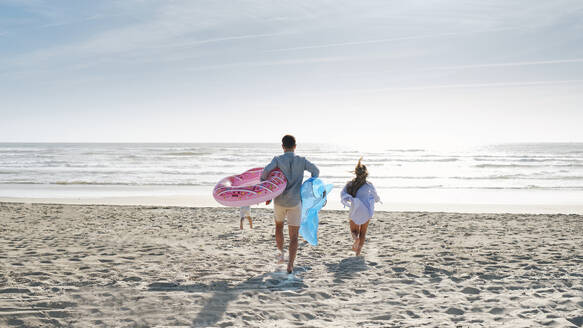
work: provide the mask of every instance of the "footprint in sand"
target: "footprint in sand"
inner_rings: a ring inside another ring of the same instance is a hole
[[[504,311],[504,309],[503,308],[495,307],[493,308],[489,311],[487,312],[494,315],[498,315],[503,313]]]
[[[420,316],[409,310],[405,312],[407,313],[406,314],[410,317],[414,319],[420,318]]]
[[[480,293],[480,290],[476,288],[470,287],[466,287],[462,289],[461,292],[465,294],[476,295]]]
[[[452,308],[447,308],[449,309],[445,312],[448,314],[453,315],[463,315],[465,312],[462,310],[457,308],[451,307]]]
[[[435,298],[436,296],[437,295],[433,294],[430,292],[426,290],[422,290],[422,293],[426,296],[430,298]]]

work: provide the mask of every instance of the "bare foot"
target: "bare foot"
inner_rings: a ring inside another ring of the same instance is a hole
[[[253,229],[252,218],[249,216],[246,217],[249,223],[250,229]],[[242,223],[241,224],[242,226]]]
[[[278,264],[283,264],[285,262],[284,259],[284,254],[281,250],[280,253],[277,258],[278,262]]]
[[[358,256],[360,255],[362,248],[363,245],[358,245],[355,251],[355,255]]]
[[[288,265],[287,270],[288,275],[289,273],[290,275],[293,271],[293,265],[292,267],[289,263]]]
[[[360,252],[359,248],[360,240],[357,236],[354,240],[354,242],[352,246],[352,250],[358,253]]]

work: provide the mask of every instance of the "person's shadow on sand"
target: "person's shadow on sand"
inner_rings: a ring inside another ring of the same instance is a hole
[[[201,327],[216,326],[216,323],[220,321],[226,311],[228,304],[236,299],[242,292],[250,290],[261,292],[285,291],[286,290],[299,290],[306,287],[302,280],[294,275],[283,272],[268,272],[256,277],[252,277],[236,285],[231,285],[226,281],[219,281],[213,282],[207,285],[203,283],[187,285],[183,285],[163,282],[153,283],[149,285],[149,291],[158,291],[205,292],[213,291],[212,296],[206,302],[192,322],[192,327]]]
[[[334,283],[342,283],[344,279],[352,279],[357,272],[366,271],[368,268],[363,256],[354,256],[354,257],[346,258],[342,260],[338,263],[326,263],[328,271],[334,274]]]

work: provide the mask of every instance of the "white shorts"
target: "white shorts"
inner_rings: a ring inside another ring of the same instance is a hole
[[[244,207],[240,207],[240,216],[241,218],[250,217],[251,215],[250,211],[250,207],[248,206],[242,206]]]

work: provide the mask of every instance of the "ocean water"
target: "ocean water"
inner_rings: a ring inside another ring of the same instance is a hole
[[[320,168],[322,179],[340,189],[352,176],[351,172],[360,156],[369,169],[370,178],[381,194],[406,195],[401,201],[414,201],[425,195],[431,199],[449,194],[452,201],[464,194],[496,195],[495,191],[504,191],[505,198],[524,197],[526,191],[543,191],[548,202],[555,202],[567,197],[571,203],[583,194],[583,143],[534,143],[530,144],[504,144],[445,151],[441,150],[398,148],[363,151],[340,146],[320,144],[303,144],[298,146],[297,153],[308,158]],[[225,176],[240,173],[250,168],[264,166],[276,155],[281,153],[280,144],[205,144],[201,143],[181,144],[118,144],[0,143],[0,197],[23,197],[13,193],[17,186],[28,186],[28,190],[44,190],[43,197],[50,197],[53,192],[75,186],[87,186],[84,191],[101,190],[100,196],[108,196],[103,186],[128,186],[128,192],[156,186],[164,188],[151,188],[147,190],[163,190],[167,193],[182,186],[190,186],[204,193],[210,193],[216,182]]]

